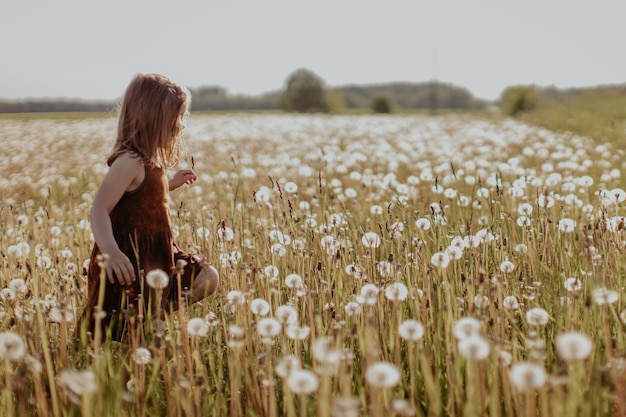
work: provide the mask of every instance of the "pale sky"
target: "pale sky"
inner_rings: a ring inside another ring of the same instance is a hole
[[[131,78],[138,72],[158,72],[187,87],[221,85],[230,93],[257,94],[282,88],[290,72],[303,67],[315,72],[330,86],[383,83],[396,81],[423,82],[434,79],[464,87],[478,98],[496,100],[507,86],[521,84],[564,87],[626,83],[626,3],[622,0],[484,0],[404,0],[317,0],[309,1],[287,0],[143,0],[6,0],[0,7],[0,98],[63,97],[94,99],[114,99],[121,96]]]

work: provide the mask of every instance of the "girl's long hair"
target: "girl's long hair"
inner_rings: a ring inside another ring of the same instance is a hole
[[[191,96],[188,91],[162,75],[154,74],[138,74],[133,78],[126,91],[119,112],[117,139],[107,162],[109,167],[117,157],[126,152],[137,154],[147,165],[159,165],[165,168],[171,168],[177,164],[181,156],[183,146],[182,131],[182,117],[189,109]]]

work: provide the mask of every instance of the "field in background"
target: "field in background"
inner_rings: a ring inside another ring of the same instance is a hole
[[[74,341],[71,336],[85,298],[85,266],[93,244],[88,217],[92,197],[107,168],[102,164],[111,145],[116,122],[111,118],[2,118],[0,127],[3,144],[0,221],[3,262],[0,272],[0,359],[0,407],[3,415],[154,415],[277,416],[424,415],[507,416],[616,415],[626,412],[624,269],[624,150],[570,133],[557,133],[513,120],[456,115],[335,116],[192,114],[185,131],[190,152],[182,165],[195,167],[200,179],[196,184],[172,193],[171,208],[177,244],[208,259],[220,269],[221,287],[214,296],[168,317],[164,330],[149,320],[144,334],[126,344]]]

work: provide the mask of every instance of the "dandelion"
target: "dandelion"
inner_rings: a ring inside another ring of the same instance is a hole
[[[379,261],[376,266],[378,273],[382,276],[380,277],[385,277],[391,274],[393,270],[393,268],[392,264],[388,261]]]
[[[408,294],[408,289],[403,283],[397,282],[393,283],[386,287],[385,291],[385,295],[388,300],[393,301],[403,301],[407,298]]]
[[[20,258],[24,255],[23,254],[21,247],[17,245],[11,245],[7,247],[7,254],[9,258]]]
[[[146,276],[146,282],[151,288],[158,289],[163,289],[167,287],[169,283],[169,275],[164,271],[160,269],[155,269],[148,272]]]
[[[615,291],[604,288],[598,288],[593,291],[592,295],[594,300],[597,305],[607,305],[615,303],[619,300],[619,293]]]
[[[289,354],[280,358],[277,362],[276,366],[275,366],[274,370],[278,376],[282,378],[286,378],[295,370],[301,369],[301,363],[300,359],[293,355]]]
[[[287,337],[293,340],[304,340],[308,338],[310,334],[310,326],[302,326],[302,327],[294,325],[290,325],[285,328],[285,333]]]
[[[284,184],[283,188],[287,193],[291,193],[292,194],[297,192],[298,191],[298,187],[296,183],[290,181]]]
[[[398,369],[395,365],[385,362],[377,362],[370,365],[367,369],[365,375],[366,381],[372,386],[380,388],[391,388],[397,385],[400,381],[400,373]]]
[[[134,362],[139,365],[144,365],[148,364],[151,360],[152,359],[152,355],[150,350],[144,347],[139,347],[132,353],[131,357]]]
[[[518,213],[523,216],[530,216],[533,210],[533,206],[531,204],[527,203],[520,203],[518,207]]]
[[[424,335],[424,327],[418,320],[409,319],[400,324],[399,329],[399,336],[403,339],[407,341],[415,342],[421,340]]]
[[[196,231],[197,236],[202,239],[205,240],[206,240],[210,237],[211,233],[211,231],[209,228],[205,227],[199,227]]]
[[[190,336],[204,336],[208,334],[209,328],[209,323],[204,319],[195,317],[190,319],[187,324],[187,330]]]
[[[463,254],[463,250],[461,247],[457,246],[449,246],[446,248],[446,252],[451,260],[460,260]]]
[[[272,265],[267,265],[263,270],[264,275],[265,275],[269,278],[277,278],[279,274],[279,270],[276,266]]]
[[[258,333],[264,341],[271,340],[280,334],[282,327],[281,323],[277,319],[268,317],[260,319],[257,323],[257,331]]]
[[[10,281],[8,288],[12,290],[15,294],[25,293],[28,289],[28,288],[24,280],[20,278],[15,278]]]
[[[431,228],[431,224],[429,220],[426,218],[420,218],[415,221],[415,224],[417,228],[417,229],[425,231],[429,230]]]
[[[503,307],[509,310],[515,310],[519,309],[520,305],[518,298],[516,296],[510,295],[512,296],[508,296],[504,297],[503,302]]]
[[[361,289],[360,294],[363,299],[365,304],[369,305],[373,305],[377,302],[377,298],[379,291],[378,287],[374,284],[365,284]]]
[[[26,346],[22,338],[18,335],[14,333],[5,331],[6,332],[0,332],[0,359],[4,359],[13,362],[21,361],[26,354]]]
[[[537,206],[543,208],[549,208],[553,207],[554,203],[554,198],[550,196],[546,195],[541,195],[537,198],[536,202]]]
[[[282,305],[277,308],[275,314],[276,318],[280,323],[285,324],[292,324],[296,322],[298,318],[298,314],[296,310],[292,307],[287,305]]]
[[[459,353],[465,358],[471,360],[482,360],[488,357],[490,352],[490,346],[488,342],[484,339],[476,334],[474,334],[468,337],[460,339],[458,343]]]
[[[325,236],[320,239],[320,243],[323,249],[325,250],[327,254],[331,255],[335,253],[335,249],[337,244],[335,237],[331,235],[326,235],[328,236]]]
[[[367,248],[374,249],[379,247],[381,243],[381,239],[379,235],[377,233],[373,232],[366,232],[362,238],[362,242],[365,247]]]
[[[311,350],[312,356],[319,362],[323,364],[332,366],[338,364],[341,357],[341,352],[335,348],[334,348],[332,339],[328,337],[320,337],[312,343]]]
[[[361,416],[360,407],[360,400],[356,397],[336,397],[333,401],[331,413],[332,417],[357,417]]]
[[[302,287],[303,283],[302,277],[298,274],[292,273],[285,278],[285,285],[289,288],[298,288]]]
[[[250,304],[250,309],[254,315],[264,316],[267,315],[270,311],[270,305],[266,300],[259,298],[253,300]]]
[[[1,298],[6,301],[11,301],[15,300],[16,296],[15,292],[9,288],[2,288],[4,289],[0,290],[0,298]]]
[[[531,309],[526,312],[526,320],[529,325],[536,326],[543,326],[547,324],[549,320],[549,315],[545,309],[538,307],[536,307]]]
[[[289,375],[287,379],[287,384],[289,388],[293,393],[303,395],[308,395],[313,393],[317,390],[319,383],[317,375],[311,371],[304,369],[294,369]]]
[[[437,267],[443,268],[447,267],[450,261],[450,257],[447,252],[436,252],[431,258],[431,264]]]
[[[558,226],[559,230],[563,232],[570,233],[574,231],[576,226],[576,222],[572,219],[568,218],[564,218],[558,221]]]
[[[92,394],[96,392],[98,388],[97,378],[94,372],[90,370],[84,370],[64,369],[57,376],[57,381],[58,385],[76,395],[80,396],[88,394]]]
[[[370,214],[375,215],[380,215],[384,212],[383,208],[379,205],[372,205],[370,208]]]
[[[280,243],[274,243],[270,248],[271,253],[275,256],[278,257],[284,257],[287,251],[284,245]]]
[[[555,342],[557,352],[562,359],[566,361],[582,360],[587,358],[591,353],[593,346],[593,344],[589,337],[581,333],[572,331],[570,332],[566,332],[561,334],[556,337]]]
[[[512,261],[506,260],[500,264],[500,270],[504,273],[511,273],[515,268],[515,266]]]
[[[391,401],[390,407],[392,411],[400,416],[404,416],[409,417],[415,415],[415,411],[408,400],[400,398],[396,398]]]
[[[531,220],[529,217],[525,216],[519,216],[516,221],[516,224],[520,227],[530,227],[532,224]]]
[[[63,322],[68,323],[72,323],[74,320],[74,316],[73,312],[67,309],[57,306],[53,306],[48,313],[48,317],[52,323],[61,323]]]
[[[515,246],[515,250],[517,253],[521,253],[524,254],[528,252],[528,248],[526,244],[520,243]]]
[[[501,349],[498,350],[498,355],[497,359],[500,366],[508,367],[512,363],[513,357],[511,353],[505,350]]]
[[[230,325],[228,332],[229,339],[228,344],[229,347],[234,348],[242,347],[243,345],[244,337],[245,333],[243,328],[237,325]]]
[[[362,305],[357,302],[351,301],[353,302],[348,302],[344,308],[346,315],[350,316],[354,316],[360,314],[362,310]]]
[[[564,284],[564,288],[569,292],[574,292],[580,290],[582,287],[582,281],[579,279],[575,277],[570,277],[565,280]]]
[[[480,332],[481,328],[481,323],[476,319],[472,317],[465,317],[456,321],[453,328],[453,333],[457,339],[462,339],[470,337],[476,335]]]
[[[245,296],[241,291],[235,290],[231,290],[227,295],[227,302],[229,306],[236,306],[245,304],[246,300],[245,301]]]
[[[520,391],[532,391],[541,388],[545,383],[547,379],[546,373],[543,367],[534,363],[525,361],[523,362],[519,362],[513,365],[510,370],[509,375],[512,384]]]

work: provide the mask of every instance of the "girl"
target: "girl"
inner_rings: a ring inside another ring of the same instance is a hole
[[[120,111],[116,144],[107,161],[109,169],[95,196],[90,216],[95,243],[91,256],[88,273],[88,302],[85,311],[89,318],[89,330],[93,332],[97,322],[101,322],[103,331],[110,330],[113,340],[120,340],[127,326],[125,312],[129,307],[140,308],[138,295],[143,294],[143,306],[148,306],[150,290],[144,282],[145,278],[163,271],[170,277],[162,293],[162,308],[178,307],[178,275],[181,280],[181,287],[189,290],[188,299],[191,304],[216,291],[218,283],[218,271],[194,256],[181,252],[173,242],[167,195],[168,191],[196,181],[196,174],[192,169],[179,170],[168,181],[164,170],[176,165],[181,155],[183,119],[189,108],[190,96],[187,91],[163,76],[155,74],[139,74],[132,80],[125,93]],[[97,321],[94,316],[100,301],[103,309]],[[101,294],[101,274],[106,274],[106,280],[103,284],[104,294]]]

